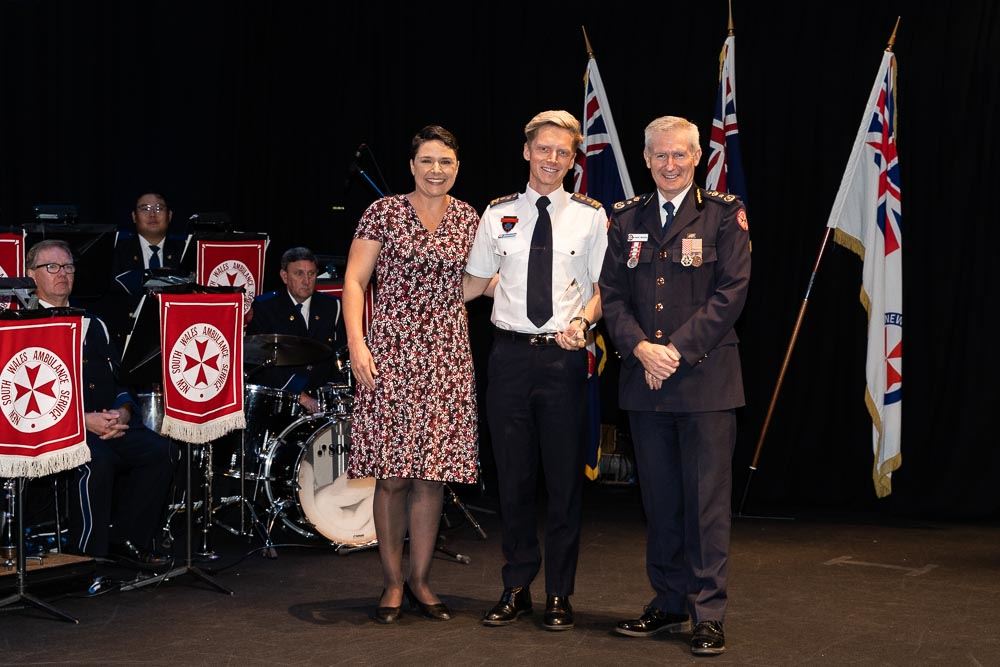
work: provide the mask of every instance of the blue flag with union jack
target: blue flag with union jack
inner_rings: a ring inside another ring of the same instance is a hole
[[[578,150],[574,173],[574,191],[587,195],[603,203],[608,210],[613,203],[635,196],[632,187],[608,101],[595,58],[590,57],[584,78],[585,90],[583,121],[583,142]]]
[[[891,493],[891,474],[901,466],[902,344],[903,323],[902,308],[902,241],[900,172],[896,147],[896,106],[895,93],[896,61],[892,52],[887,50],[884,54],[827,226],[833,228],[835,241],[857,253],[863,259],[861,301],[868,313],[868,334],[865,402],[873,422],[872,434],[874,455],[873,479],[877,496],[883,497]]]
[[[590,56],[584,77],[585,89],[583,120],[583,142],[578,150],[574,173],[574,190],[602,202],[608,212],[612,204],[634,196],[633,190],[604,87],[595,58]],[[588,441],[585,474],[591,480],[596,480],[599,474],[601,431],[600,390],[599,377],[605,366],[605,344],[602,335],[597,332],[587,346],[588,362],[587,408],[588,422],[586,430]]]
[[[736,106],[735,61],[735,35],[729,35],[723,45],[720,55],[719,87],[709,145],[710,151],[707,164],[708,172],[706,180],[706,189],[737,194],[746,206],[747,202],[747,191],[742,164]]]

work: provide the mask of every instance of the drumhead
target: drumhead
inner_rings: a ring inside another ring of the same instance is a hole
[[[332,418],[323,414],[300,418],[280,434],[268,454],[265,469],[265,491],[274,511],[280,515],[285,526],[306,537],[324,537],[336,545],[368,545],[376,542],[373,515],[374,479],[348,479],[345,472],[350,446],[350,417]]]

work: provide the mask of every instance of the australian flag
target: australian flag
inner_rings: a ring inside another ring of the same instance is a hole
[[[720,53],[720,65],[719,86],[709,146],[708,173],[706,180],[706,189],[737,194],[746,206],[747,202],[747,192],[742,164],[736,106],[735,67],[735,36],[731,34],[726,39]]]
[[[585,90],[583,121],[583,142],[578,150],[574,173],[574,191],[587,195],[603,203],[608,211],[613,203],[634,196],[634,194],[607,98],[595,58],[590,57],[584,78]]]
[[[585,90],[583,121],[583,142],[578,150],[574,174],[574,189],[603,203],[607,212],[612,204],[634,196],[632,187],[608,101],[595,58],[590,56],[584,78]],[[587,427],[585,431],[588,439],[585,473],[589,479],[594,480],[599,476],[601,425],[599,378],[604,366],[604,340],[598,332],[588,345]]]

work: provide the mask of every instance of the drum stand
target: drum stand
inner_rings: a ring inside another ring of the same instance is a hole
[[[448,483],[444,483],[444,488],[447,495],[447,500],[461,510],[462,512],[475,530],[483,540],[489,539],[487,534],[482,527],[474,517],[467,506],[461,500]],[[442,519],[450,529],[451,525],[446,515],[442,513]]]
[[[277,551],[271,537],[271,525],[265,525],[254,506],[252,499],[248,498],[246,486],[247,474],[245,461],[246,455],[246,433],[245,429],[241,431],[240,468],[240,525],[238,530],[218,521],[218,525],[234,535],[251,537],[255,534],[263,542],[262,555],[269,559],[277,559]],[[255,478],[259,481],[262,472],[259,465]],[[256,497],[257,488],[252,496]],[[253,529],[252,533],[249,528]]]
[[[192,449],[194,445],[186,443],[187,450],[186,457],[187,491],[185,495],[186,537],[186,556],[184,565],[172,569],[168,572],[156,575],[122,587],[121,591],[132,590],[177,577],[186,574],[190,574],[210,585],[220,592],[233,595],[233,591],[225,587],[197,566],[193,565],[192,554],[193,528],[193,518],[194,509],[192,495]],[[207,501],[204,505],[211,505]]]
[[[26,553],[24,535],[24,478],[17,478],[11,487],[8,497],[11,503],[16,505],[16,525],[17,535],[16,558],[17,575],[16,592],[12,595],[0,600],[0,610],[20,602],[24,603],[58,618],[75,624],[79,623],[78,619],[63,612],[53,606],[26,592]]]

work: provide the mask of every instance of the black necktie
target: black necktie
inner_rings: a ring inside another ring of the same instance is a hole
[[[301,318],[307,329],[308,329],[308,322],[305,317],[303,310],[304,303],[296,303],[295,306],[298,311]]]
[[[665,220],[662,226],[664,231],[668,230],[674,218],[674,214],[675,208],[672,202],[668,201],[663,204],[663,207],[666,212]]]
[[[149,269],[157,269],[161,267],[161,263],[158,255],[160,248],[156,245],[149,245],[152,254],[149,260]]]
[[[543,196],[537,200],[538,215],[531,241],[527,274],[527,316],[535,326],[541,328],[552,316],[552,232],[551,221],[547,208],[550,202],[549,197]]]

